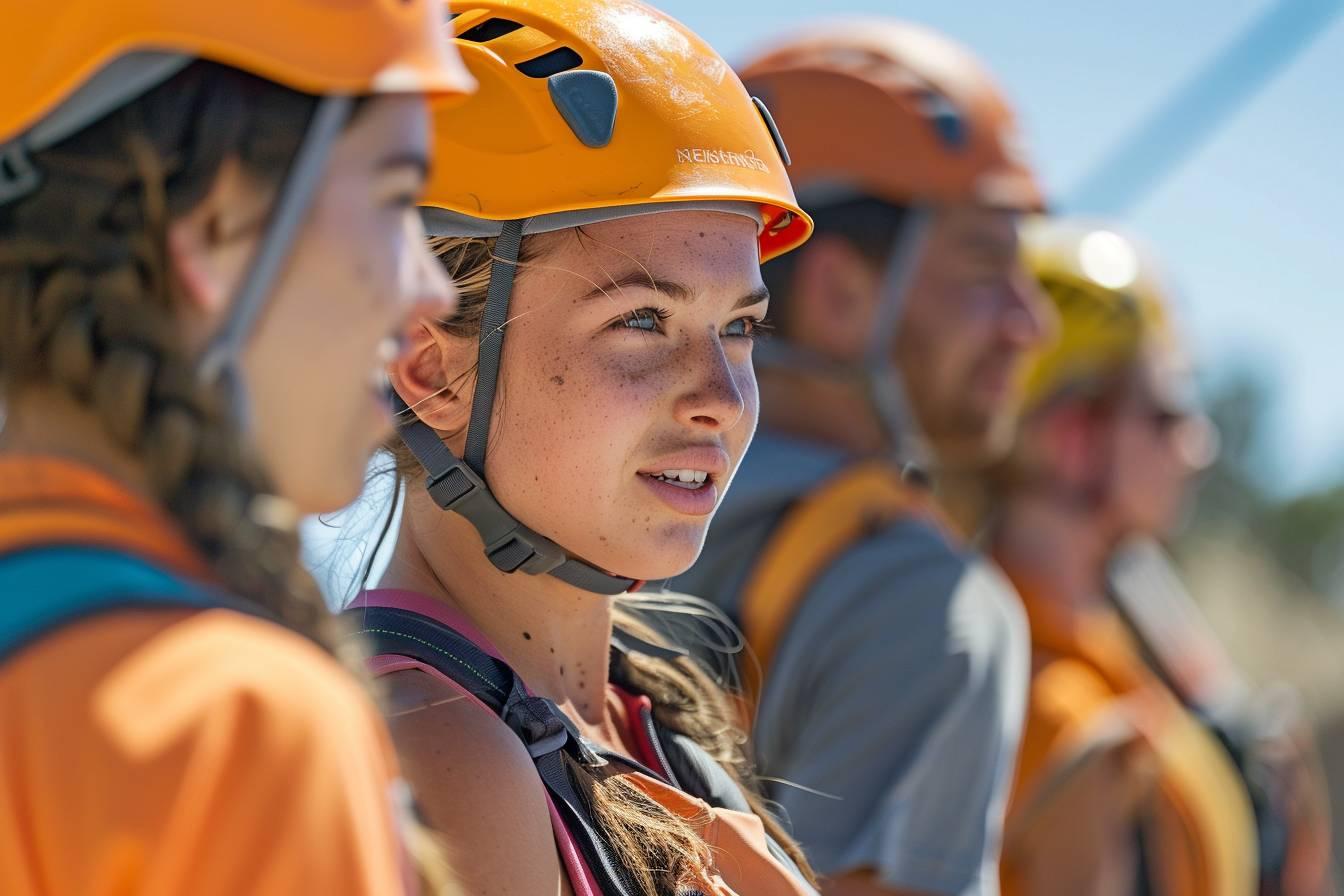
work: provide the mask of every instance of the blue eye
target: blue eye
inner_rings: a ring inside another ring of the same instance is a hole
[[[641,330],[648,332],[657,332],[660,328],[660,323],[670,315],[665,309],[649,308],[641,308],[624,315],[616,325],[626,329]]]
[[[754,338],[762,325],[762,321],[756,318],[747,316],[735,320],[729,323],[723,332],[725,336],[740,338]]]

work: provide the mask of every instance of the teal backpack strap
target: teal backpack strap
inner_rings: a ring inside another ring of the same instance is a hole
[[[149,562],[123,552],[85,546],[49,546],[0,556],[0,662],[22,647],[63,626],[92,615],[119,609],[172,607],[201,608],[234,605],[228,598],[178,577]]]

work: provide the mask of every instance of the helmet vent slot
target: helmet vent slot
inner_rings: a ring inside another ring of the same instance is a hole
[[[523,24],[503,18],[490,18],[470,28],[457,36],[459,40],[481,43],[485,43],[514,32],[522,28]]]
[[[541,79],[576,68],[583,63],[579,54],[569,47],[560,47],[535,58],[519,63],[515,66],[520,72],[529,77]]]

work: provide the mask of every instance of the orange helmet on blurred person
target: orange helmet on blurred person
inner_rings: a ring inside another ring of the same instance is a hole
[[[207,59],[246,71],[306,93],[359,95],[383,93],[459,94],[471,89],[471,80],[441,33],[443,12],[439,0],[234,0],[228,3],[172,2],[165,0],[121,0],[114,4],[89,0],[57,0],[53,2],[11,4],[6,14],[10,25],[0,33],[0,143],[13,153],[18,145],[31,152],[49,147],[167,79],[195,59]]]
[[[1039,210],[1044,204],[1041,191],[1020,147],[1013,111],[987,71],[966,48],[926,28],[896,20],[874,19],[815,26],[762,52],[740,70],[747,87],[768,102],[788,140],[793,161],[791,176],[805,200],[829,187],[870,196],[898,205],[970,202],[1025,211]]]
[[[934,451],[892,355],[911,287],[923,265],[926,241],[938,208],[967,205],[1017,213],[1042,209],[1042,193],[1019,148],[1013,113],[988,73],[967,49],[923,27],[891,19],[862,19],[815,23],[760,52],[740,70],[748,88],[769,103],[790,145],[793,181],[801,201],[828,230],[853,226],[861,204],[873,212],[871,238],[887,239],[877,302],[863,357],[837,360],[789,339],[771,339],[756,356],[757,367],[807,371],[821,378],[861,383],[868,405],[898,463],[932,463]],[[787,289],[774,291],[787,303]]]
[[[246,419],[246,404],[236,372],[237,360],[261,312],[321,180],[331,148],[352,114],[354,97],[373,94],[460,95],[473,85],[443,34],[441,0],[236,0],[226,3],[121,0],[114,4],[89,0],[56,0],[9,5],[9,26],[0,32],[0,205],[21,200],[41,186],[42,173],[35,157],[165,82],[200,58],[233,67],[320,98],[309,121],[294,123],[304,134],[273,207],[257,252],[238,287],[226,319],[202,357],[199,373],[204,380],[228,380],[237,415]]]

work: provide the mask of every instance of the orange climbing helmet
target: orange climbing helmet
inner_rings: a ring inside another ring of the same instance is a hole
[[[786,170],[787,157],[768,111],[751,98],[733,71],[712,48],[675,20],[636,0],[463,0],[450,23],[457,48],[481,88],[468,102],[438,104],[435,114],[435,150],[454,164],[435,168],[422,201],[427,229],[437,235],[496,236],[499,222],[526,219],[525,234],[653,211],[671,204],[748,206],[759,219],[761,256],[764,261],[798,246],[810,235],[811,221],[797,205]]]
[[[457,48],[481,89],[464,103],[438,103],[434,110],[435,153],[454,164],[435,167],[421,201],[422,219],[430,236],[494,238],[489,286],[483,309],[476,381],[462,458],[401,403],[399,434],[426,470],[426,486],[440,508],[463,515],[478,531],[489,559],[500,571],[552,576],[585,590],[612,595],[638,587],[637,581],[594,567],[515,519],[495,498],[485,478],[485,458],[521,241],[526,235],[669,210],[725,211],[755,219],[762,262],[795,248],[811,235],[812,221],[797,205],[786,171],[787,153],[766,107],[750,97],[732,69],[701,39],[672,19],[636,0],[464,0],[451,22]]]
[[[740,70],[748,88],[769,103],[788,139],[793,161],[791,175],[801,194],[810,199],[814,190],[823,198],[826,190],[869,195],[899,205],[969,202],[1031,212],[1043,207],[1042,193],[1020,147],[1013,111],[987,71],[967,49],[926,28],[892,19],[871,19],[816,25],[760,54]]]
[[[110,63],[132,54],[212,59],[308,93],[459,93],[470,88],[470,80],[441,33],[444,15],[440,0],[233,0],[227,3],[179,2],[172,0],[120,0],[113,4],[91,0],[56,0],[52,2],[8,4],[8,26],[0,32],[0,141],[9,140],[42,120]]]
[[[171,0],[54,0],[44,3],[18,3],[7,6],[8,27],[0,31],[0,206],[23,199],[41,186],[42,172],[34,157],[162,84],[196,60],[205,58],[320,97],[308,123],[295,122],[304,134],[272,210],[257,253],[238,286],[227,317],[201,358],[199,375],[211,381],[226,379],[239,416],[246,415],[239,377],[233,376],[242,347],[255,325],[318,186],[333,144],[351,116],[354,96],[399,93],[435,96],[462,94],[473,84],[444,35],[442,0],[232,0],[226,3]]]
[[[233,0],[227,3],[179,2],[172,0],[55,0],[51,2],[8,4],[8,25],[0,34],[0,203],[35,189],[37,179],[28,164],[27,153],[46,149],[164,81],[195,59],[203,58],[248,71],[294,89],[318,95],[396,93],[461,94],[473,83],[443,35],[442,0]]]

